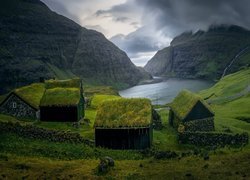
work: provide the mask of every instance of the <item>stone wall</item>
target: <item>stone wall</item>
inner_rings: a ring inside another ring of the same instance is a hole
[[[36,110],[22,100],[17,96],[15,94],[11,94],[7,100],[1,105],[0,110],[1,113],[11,115],[17,117],[24,117],[29,118],[36,119]],[[16,105],[13,105],[14,104]]]
[[[231,145],[240,146],[248,144],[248,142],[249,138],[248,133],[236,134],[227,133],[215,132],[186,132],[182,133],[179,133],[179,142],[185,144],[190,144],[204,146],[220,146]]]
[[[54,142],[59,142],[78,143],[84,143],[88,145],[94,145],[94,142],[90,140],[82,138],[79,133],[75,133],[62,131],[52,130],[47,129],[38,127],[31,125],[21,125],[20,123],[4,122],[0,122],[0,133],[4,132],[9,133],[14,133],[22,137],[37,139],[46,140]]]
[[[183,124],[185,127],[185,131],[195,132],[198,131],[202,131],[206,132],[210,131],[214,131],[214,119],[212,116],[211,118],[201,119],[190,121],[183,123]]]

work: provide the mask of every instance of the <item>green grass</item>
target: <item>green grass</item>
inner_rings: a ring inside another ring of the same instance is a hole
[[[209,160],[205,161],[201,155],[190,155],[173,159],[157,160],[153,156],[140,151],[133,151],[113,150],[91,147],[84,144],[57,143],[29,138],[23,138],[11,133],[0,133],[0,177],[5,174],[9,179],[26,177],[32,179],[36,179],[40,177],[45,177],[49,179],[58,177],[68,179],[71,177],[77,179],[164,179],[168,178],[185,179],[246,179],[250,177],[249,167],[250,165],[250,144],[242,148],[226,148],[209,151]],[[95,102],[90,106],[92,107],[85,110],[85,118],[89,119],[90,123],[88,124],[81,122],[78,128],[74,127],[72,123],[40,122],[27,119],[17,119],[13,117],[0,114],[0,121],[9,122],[19,122],[23,125],[28,124],[32,124],[44,128],[75,132],[88,139],[94,140],[94,128],[93,128],[97,113],[96,107],[106,99],[117,97],[116,91],[111,88],[86,87],[92,95],[100,93],[100,95],[94,95]],[[219,104],[212,104],[211,107],[215,114],[215,125],[216,131],[231,131],[235,133],[239,133],[246,132],[250,135],[250,124],[240,119],[241,117],[250,118],[250,93],[230,102]],[[162,130],[153,130],[153,146],[150,151],[176,151],[179,155],[182,153],[190,152],[196,149],[206,152],[208,151],[202,147],[197,147],[178,143],[176,131],[168,125],[168,115],[169,111],[165,106],[158,111],[163,121],[163,126]],[[201,94],[204,98],[212,92],[223,95],[233,95],[245,88],[249,74],[244,70],[239,73],[234,74],[240,79],[235,78],[233,75],[227,76],[217,85],[206,91],[202,91]],[[95,170],[99,162],[98,158],[110,155],[115,161],[115,167],[111,169],[108,173],[101,176],[97,175]],[[141,104],[134,105],[127,108],[132,108],[138,111],[134,107],[141,109]],[[108,113],[115,105],[114,103],[112,108],[106,110]],[[109,102],[114,102],[114,99]]]
[[[60,105],[77,105],[79,102],[81,97],[80,94],[80,89],[78,88],[55,88],[51,89],[47,89],[45,92],[43,97],[42,97],[40,105],[43,106]]]
[[[210,159],[206,162],[201,156],[190,156],[179,159],[161,160],[152,159],[130,160],[115,160],[115,166],[107,173],[99,176],[96,172],[96,168],[99,163],[99,159],[83,159],[67,161],[68,160],[55,160],[50,158],[30,157],[13,155],[8,153],[4,153],[0,154],[0,173],[9,179],[21,179],[19,178],[37,179],[41,178],[48,179],[124,179],[198,179],[248,179],[250,176],[249,168],[250,162],[249,160],[250,156],[250,152],[243,151],[231,152],[230,154],[218,151],[210,155]]]
[[[89,139],[94,140],[94,130],[93,126],[95,119],[96,114],[96,110],[91,109],[87,109],[86,111],[85,109],[85,118],[89,119],[91,123],[87,124],[83,122],[80,122],[80,126],[78,127],[73,126],[73,123],[69,122],[59,122],[61,123],[56,122],[52,122],[36,121],[28,119],[18,119],[14,117],[8,115],[0,114],[0,121],[3,122],[13,122],[13,123],[17,122],[23,125],[34,125],[43,128],[55,130],[68,131],[74,132],[78,133],[85,138]]]
[[[96,108],[105,101],[110,100],[114,100],[119,99],[122,97],[115,95],[107,95],[97,94],[93,96],[91,102],[91,106],[92,108]]]
[[[95,127],[113,128],[126,127],[131,127],[129,128],[138,127],[146,127],[150,125],[151,124],[152,114],[152,109],[150,100],[146,99],[138,98],[132,98],[130,99],[123,98],[119,99],[107,101],[106,101],[98,107],[95,123]]]
[[[45,157],[55,159],[62,159],[66,160],[79,159],[92,159],[99,158],[105,156],[110,156],[116,159],[132,159],[136,160],[139,159],[143,159],[143,155],[139,151],[127,150],[115,150],[99,148],[92,147],[84,144],[61,143],[52,142],[44,140],[40,140],[29,138],[20,137],[15,134],[11,133],[0,133],[1,142],[0,143],[0,153],[10,153],[15,154],[21,156],[26,156]]]
[[[215,131],[230,131],[235,133],[239,133],[246,132],[250,135],[250,124],[243,119],[250,119],[250,94],[249,92],[244,95],[237,98],[228,102],[220,100],[221,97],[229,97],[241,92],[245,90],[250,84],[250,68],[243,70],[236,73],[226,76],[212,87],[209,89],[201,91],[200,93],[203,97],[207,97],[211,96],[208,100],[212,100],[218,98],[219,100],[214,103],[211,101],[211,106],[215,114]],[[250,147],[248,144],[247,147],[248,149]],[[212,97],[210,94],[214,94]]]
[[[50,79],[52,80],[47,80],[45,81],[45,85],[46,89],[59,88],[59,87],[62,88],[80,88],[81,80],[80,78],[74,78],[72,79],[60,80],[56,80]]]
[[[160,114],[162,120],[163,128],[160,130],[154,130],[153,133],[153,144],[154,148],[163,151],[161,150],[182,151],[188,150],[193,148],[193,146],[186,145],[182,145],[178,143],[177,138],[178,140],[178,136],[176,130],[169,125],[169,119],[168,121],[169,114],[169,110],[167,109],[162,109],[157,112]]]
[[[27,121],[29,122],[29,121],[34,122],[32,119],[32,121],[30,120],[24,121],[26,120],[22,120],[22,121],[17,119],[17,118],[12,116],[1,114],[0,115],[0,121],[3,122],[20,122],[25,124]]]
[[[110,86],[96,86],[84,85],[84,89],[85,95],[89,97],[90,96],[92,96],[96,94],[109,95],[119,95],[117,90]]]
[[[228,75],[223,78],[217,83],[212,87],[206,90],[201,91],[200,94],[203,98],[209,97],[211,96],[210,100],[211,99],[218,97],[224,97],[231,96],[242,91],[248,86],[250,85],[250,68],[247,68],[247,69]]]
[[[45,84],[39,83],[33,83],[33,84],[19,88],[15,90],[14,89],[14,94],[15,93],[22,98],[27,102],[29,103],[36,108],[39,108],[40,101],[43,95],[45,90],[44,85]]]
[[[215,126],[217,131],[223,131],[229,128],[231,130],[238,133],[247,132],[250,134],[250,123],[248,123],[244,121],[237,119],[240,117],[250,118],[250,95],[243,97],[234,101],[225,104],[217,105],[213,105],[212,108],[214,109],[215,113]]]

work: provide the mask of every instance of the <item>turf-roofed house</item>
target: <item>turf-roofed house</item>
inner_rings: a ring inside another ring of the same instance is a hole
[[[95,128],[95,142],[97,146],[115,149],[143,149],[151,147],[153,137],[152,132],[152,109],[150,101],[147,99],[142,99],[138,98],[130,99],[121,98],[121,99],[105,101],[98,109],[94,126]]]
[[[214,129],[214,114],[210,107],[200,96],[193,93],[187,90],[182,90],[173,101],[170,106],[169,119],[169,124],[174,127],[180,131],[213,131]]]
[[[57,81],[59,80],[51,80],[45,81],[45,87],[46,89],[40,103],[40,115],[41,121],[47,121],[70,122],[76,122],[83,118],[84,116],[84,104],[83,89],[81,80],[77,78],[74,79]]]
[[[30,85],[19,88],[14,90],[7,95],[0,104],[0,111],[1,113],[11,115],[20,118],[22,118],[39,119],[39,107],[40,101],[43,95],[45,90],[44,85],[43,83],[35,83]]]

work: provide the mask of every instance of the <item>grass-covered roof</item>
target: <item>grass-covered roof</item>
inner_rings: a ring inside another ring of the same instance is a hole
[[[45,85],[46,89],[59,88],[59,87],[64,88],[80,88],[81,80],[80,78],[72,78],[74,79],[60,80],[47,80],[45,81]]]
[[[108,100],[112,100],[119,99],[122,97],[115,95],[107,95],[99,94],[95,94],[92,99],[91,102],[91,107],[93,108],[97,108],[99,105],[104,104],[102,103]]]
[[[130,99],[123,98],[119,99],[107,101],[106,101],[98,108],[95,122],[94,126],[96,127],[107,128],[122,128],[127,127],[125,128],[142,127],[148,127],[151,123],[152,114],[151,103],[149,99],[136,98]]]
[[[40,104],[40,106],[72,106],[77,105],[81,97],[80,96],[80,89],[78,88],[66,88],[56,87],[58,88],[46,89],[46,90]]]
[[[196,104],[199,101],[211,112],[213,113],[210,107],[202,98],[202,97],[187,90],[184,90],[179,93],[170,105],[171,108],[178,117],[179,118],[182,120],[185,119],[185,118]]]
[[[19,88],[14,90],[15,95],[16,94],[25,101],[33,107],[37,109],[39,108],[40,101],[43,96],[45,89],[44,84],[42,83],[33,83],[33,84]]]

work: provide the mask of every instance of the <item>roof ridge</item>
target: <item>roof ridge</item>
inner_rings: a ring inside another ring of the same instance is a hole
[[[209,109],[209,111],[213,113],[213,112],[210,108],[208,104],[202,99],[202,97],[197,94],[191,92],[187,90],[183,90],[175,97],[170,106],[172,110],[177,116],[178,118],[183,120],[184,119],[187,117],[190,112],[199,101],[208,109]]]
[[[195,105],[196,105],[198,101],[201,101],[199,99],[196,99],[195,103],[192,105],[193,106],[189,108],[189,109],[184,116],[183,119],[185,119],[189,114],[192,110]],[[201,102],[201,103],[202,103],[203,102]]]

